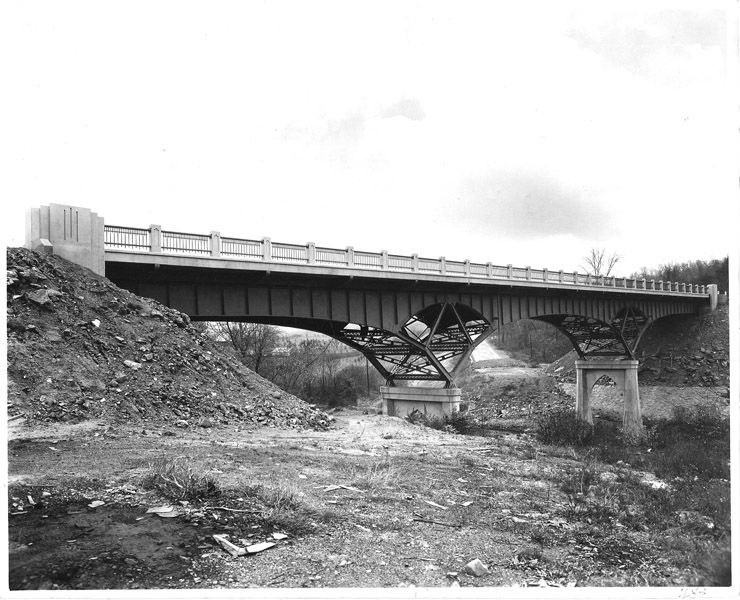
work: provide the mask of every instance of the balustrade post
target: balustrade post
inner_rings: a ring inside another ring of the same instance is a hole
[[[525,269],[525,276],[526,280],[531,280],[531,268],[530,266],[526,266]]]
[[[493,277],[493,265],[491,262],[487,262],[486,265],[486,277],[491,278]]]
[[[559,283],[563,283],[564,281],[564,273],[562,269],[561,268],[558,272],[558,279]]]
[[[663,286],[664,283],[663,280],[659,280],[658,283],[658,289],[662,291],[663,291],[664,287]]]
[[[592,277],[591,273],[587,273],[586,278],[586,285],[591,285],[592,283]]]
[[[623,287],[626,288],[628,287],[627,282],[628,280],[625,276],[623,279]]]
[[[221,237],[219,232],[215,231],[210,231],[210,255],[217,258],[221,256]]]
[[[382,270],[386,271],[389,270],[389,265],[388,254],[387,250],[382,250],[381,253],[381,266]]]
[[[161,225],[150,225],[149,229],[150,233],[150,251],[154,253],[162,253],[162,229]]]
[[[464,264],[464,273],[467,277],[471,275],[470,265],[470,261],[469,259],[465,259]]]
[[[346,247],[347,265],[349,267],[353,267],[355,266],[354,257],[354,248],[351,246]]]
[[[311,242],[306,243],[307,255],[307,260],[308,264],[316,264],[316,252],[315,243]]]
[[[507,277],[508,279],[512,279],[513,277],[513,269],[512,264],[508,264],[507,267]]]
[[[549,275],[548,268],[544,268],[543,271],[543,280],[544,282],[548,282]]]
[[[446,258],[442,255],[439,260],[440,264],[440,272],[442,275],[446,275]]]
[[[412,268],[413,272],[419,272],[419,258],[418,254],[413,254],[412,257]]]
[[[642,289],[646,289],[646,279],[644,278],[643,277],[641,281],[642,283]]]
[[[272,246],[271,239],[267,237],[262,239],[263,259],[265,261],[272,261]]]

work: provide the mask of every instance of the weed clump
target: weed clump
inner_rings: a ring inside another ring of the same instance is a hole
[[[429,416],[415,408],[406,418],[411,423],[423,425],[427,427],[449,433],[466,435],[474,431],[478,428],[474,419],[466,412],[456,411],[442,417],[434,416]]]
[[[164,456],[149,464],[149,471],[144,477],[142,484],[145,488],[158,490],[164,497],[174,500],[196,501],[218,495],[220,491],[215,477],[211,474],[202,472],[194,467],[192,461],[184,458],[171,458]]]
[[[537,420],[536,437],[541,442],[552,445],[565,445],[582,446],[590,444],[594,437],[594,429],[593,425],[579,418],[572,409],[558,409],[546,413]]]

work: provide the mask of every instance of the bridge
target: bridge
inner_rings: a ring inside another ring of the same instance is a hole
[[[313,243],[293,244],[221,236],[217,231],[204,234],[172,232],[154,224],[146,228],[108,225],[90,209],[53,204],[28,211],[26,237],[28,248],[49,251],[87,267],[138,295],[151,297],[200,321],[242,321],[295,327],[326,334],[361,352],[387,381],[381,390],[386,413],[402,415],[413,408],[444,415],[459,407],[460,392],[453,383],[477,346],[499,327],[525,318],[548,322],[567,336],[578,354],[576,410],[583,419],[592,420],[589,398],[590,388],[601,375],[608,375],[617,383],[625,398],[625,428],[641,427],[635,351],[645,330],[657,319],[717,307],[717,287],[521,267],[378,252],[320,247]]]

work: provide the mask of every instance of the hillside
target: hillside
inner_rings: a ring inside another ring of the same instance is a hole
[[[332,418],[245,368],[239,361],[203,336],[184,314],[117,287],[108,280],[58,257],[40,255],[22,248],[7,249],[8,410],[10,418],[23,416],[28,422],[79,421],[93,418],[113,423],[122,421],[170,424],[185,428],[198,425],[206,427],[230,424],[300,428],[327,428]]]

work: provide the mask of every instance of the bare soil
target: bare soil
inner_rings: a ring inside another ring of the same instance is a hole
[[[47,433],[16,427],[9,445],[10,495],[10,589],[332,587],[694,585],[703,576],[695,564],[687,564],[687,544],[680,520],[663,531],[617,521],[599,525],[573,516],[566,496],[557,486],[562,474],[580,463],[570,451],[539,446],[529,435],[495,432],[486,438],[450,434],[413,425],[397,418],[346,410],[336,413],[336,426],[328,431],[296,431],[267,428],[247,432],[226,426],[202,430],[60,425]],[[141,484],[152,462],[163,455],[183,458],[217,478],[222,495],[180,506],[180,515],[168,519],[146,512],[148,508],[173,502]],[[238,546],[271,540],[274,532],[289,536],[261,553],[233,558],[215,543],[212,533],[226,534]],[[291,501],[270,511],[256,503],[249,490],[257,486],[283,495]],[[711,551],[718,544],[710,532],[691,533],[691,548]],[[491,571],[480,578],[464,573],[464,565],[478,557]],[[619,476],[612,467],[602,465],[605,481]],[[95,499],[106,504],[92,508]]]

